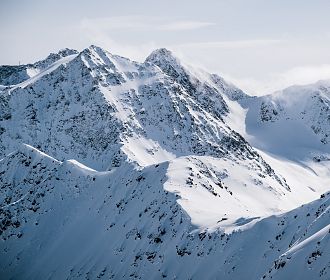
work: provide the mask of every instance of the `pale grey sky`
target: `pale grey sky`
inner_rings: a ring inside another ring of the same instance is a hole
[[[86,1],[80,0],[0,0],[0,64],[12,64],[33,62],[63,48],[68,47],[80,50],[92,44],[98,45],[113,53],[122,55],[141,62],[155,48],[166,47],[172,50],[181,58],[191,64],[205,69],[210,72],[217,72],[249,92],[260,94],[296,83],[300,84],[311,83],[320,79],[330,79],[330,16],[330,0],[197,0],[168,0],[164,1],[138,0],[123,0],[119,1],[103,0]]]

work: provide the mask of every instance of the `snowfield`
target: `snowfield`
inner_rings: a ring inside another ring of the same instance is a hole
[[[66,49],[33,64],[18,66],[0,66],[0,238],[0,279],[276,279],[330,279],[329,224],[330,198],[330,82],[324,81],[308,86],[296,86],[263,97],[251,97],[218,76],[191,67],[181,62],[169,50],[161,49],[152,52],[142,64],[110,53],[96,46],[91,46],[81,52]]]

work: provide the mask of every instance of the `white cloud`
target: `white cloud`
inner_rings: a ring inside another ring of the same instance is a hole
[[[173,31],[177,31],[192,30],[206,27],[210,26],[215,25],[215,23],[198,21],[176,21],[161,25],[160,24],[157,28],[160,30]]]
[[[136,33],[141,32],[147,32],[151,34],[162,32],[180,32],[188,30],[193,30],[203,28],[214,25],[214,23],[202,21],[188,20],[171,20],[165,17],[155,17],[134,15],[136,16],[122,16],[99,18],[85,18],[76,26],[77,32],[83,36],[90,44],[98,45],[108,50],[113,53],[119,54],[136,60],[143,61],[148,54],[158,47],[166,47],[163,45],[159,45],[151,39],[153,37],[148,34],[149,39],[138,42],[129,38],[128,34],[135,36]],[[141,35],[140,39],[146,37]]]
[[[181,31],[198,29],[203,28],[214,25],[214,23],[202,21],[195,21],[189,20],[181,21],[174,21],[167,18],[144,16],[123,16],[100,18],[86,18],[81,21],[81,28],[86,29],[96,28],[111,31],[119,30],[140,31]]]
[[[120,16],[120,17],[98,18],[85,18],[81,21],[80,26],[81,24],[82,29],[90,30],[95,29],[111,31],[118,30],[144,30],[148,28],[148,24],[147,23],[144,19],[144,17],[138,16]]]
[[[299,84],[301,85],[313,83],[319,80],[321,80],[330,79],[330,64],[323,64],[325,65],[312,66],[296,67],[278,75],[278,79],[283,81],[283,84],[288,84],[286,85],[295,84]]]
[[[306,85],[310,84],[315,83],[320,80],[330,80],[330,64],[323,64],[325,65],[304,66],[300,67],[296,67],[288,70],[281,73],[275,73],[271,74],[267,77],[261,80],[258,80],[254,78],[236,78],[232,76],[224,74],[222,76],[250,94],[258,95],[262,95],[271,93],[275,91],[283,89],[292,85]]]
[[[240,40],[220,41],[200,42],[196,42],[188,43],[177,45],[177,47],[182,48],[187,48],[206,49],[214,48],[225,49],[249,48],[251,48],[276,44],[284,42],[282,41],[284,40],[276,39],[252,39],[250,40]]]

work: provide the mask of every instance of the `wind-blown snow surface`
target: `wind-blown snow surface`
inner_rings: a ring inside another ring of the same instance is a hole
[[[264,103],[275,104],[272,100],[284,100],[270,96],[263,99],[250,97],[218,76],[195,70],[183,64],[166,49],[155,50],[142,64],[111,54],[96,46],[92,46],[79,53],[70,49],[51,56],[54,60],[47,59],[33,64],[38,71],[22,78],[18,69],[5,70],[0,76],[4,85],[0,89],[0,141],[1,233],[0,276],[17,279],[114,278],[225,279],[257,279],[262,278],[287,279],[292,271],[299,269],[305,271],[304,277],[329,279],[329,256],[326,252],[328,244],[329,195],[303,207],[299,206],[317,198],[329,189],[329,165],[324,155],[330,151],[326,139],[327,126],[322,126],[326,109],[318,109],[325,101],[313,105],[315,116],[309,114],[307,125],[313,125],[316,120],[323,129],[315,150],[303,145],[299,146],[300,157],[284,157],[279,149],[268,149],[258,144],[271,145],[275,144],[261,132],[269,126],[272,132],[272,118],[263,118]],[[286,100],[280,103],[286,115],[281,120],[281,125],[287,125],[288,115],[297,116]],[[254,149],[244,138],[250,140],[259,150]]]

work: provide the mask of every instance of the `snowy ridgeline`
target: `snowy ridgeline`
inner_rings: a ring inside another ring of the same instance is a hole
[[[5,207],[1,208],[1,218],[3,222],[1,226],[2,239],[1,246],[1,275],[18,279],[44,279],[50,277],[55,279],[88,278],[92,279],[131,278],[153,279],[166,278],[191,279],[271,279],[290,279],[292,273],[300,279],[328,279],[330,271],[328,254],[330,233],[329,219],[330,193],[323,195],[321,199],[281,215],[264,218],[240,218],[235,221],[236,230],[227,234],[222,226],[211,228],[202,228],[192,225],[189,215],[178,204],[178,195],[166,189],[168,163],[155,164],[138,171],[131,163],[125,163],[115,170],[107,172],[97,172],[73,161],[60,162],[28,146],[22,146],[19,151],[9,155],[1,161],[1,183]],[[217,224],[226,223],[226,215]]]
[[[125,278],[158,279],[290,279],[294,275],[301,279],[330,279],[329,232],[329,215],[330,151],[328,138],[329,124],[329,83],[323,82],[305,87],[293,87],[275,94],[261,97],[251,97],[218,76],[194,69],[182,63],[166,49],[155,50],[142,64],[111,54],[96,46],[92,46],[80,52],[66,49],[34,64],[0,67],[0,112],[0,167],[1,211],[0,276],[17,279]]]

